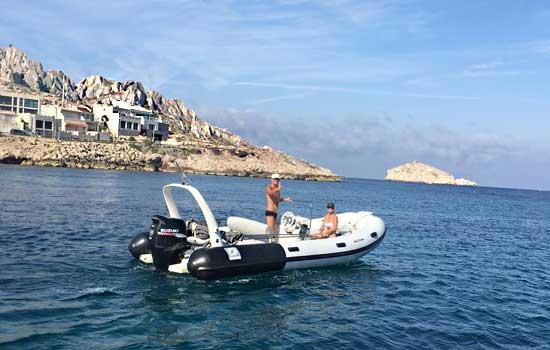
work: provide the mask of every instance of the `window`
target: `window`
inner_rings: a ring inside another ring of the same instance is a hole
[[[133,130],[138,130],[138,123],[133,123]]]
[[[121,129],[125,129],[126,127],[126,121],[120,121],[120,127]]]
[[[52,121],[45,121],[44,126],[45,129],[52,129]]]
[[[38,108],[38,100],[29,99],[25,99],[24,102],[24,107],[31,108]]]
[[[37,110],[36,109],[32,109],[24,108],[23,111],[23,113],[37,114]]]
[[[12,111],[12,107],[10,106],[4,106],[0,105],[0,110],[11,111]]]
[[[151,130],[151,131],[155,129],[155,125],[154,124],[150,124],[149,126],[149,130]]]
[[[44,124],[45,123],[41,120],[36,120],[36,128],[43,128]]]
[[[11,105],[12,103],[12,97],[8,96],[6,96],[0,95],[0,104]]]

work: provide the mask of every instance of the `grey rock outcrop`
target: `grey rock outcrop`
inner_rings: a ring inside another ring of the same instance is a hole
[[[36,61],[31,60],[25,52],[15,47],[9,47],[7,48],[0,48],[0,80],[26,86],[36,91],[49,93],[61,96],[63,84],[62,85],[63,77],[65,77],[65,97],[69,100],[76,100],[75,85],[69,77],[62,71],[56,70],[45,71],[41,63]]]
[[[475,182],[461,178],[456,180],[454,176],[444,171],[427,164],[415,161],[412,162],[406,163],[391,169],[387,170],[386,180],[409,182],[414,182],[432,184],[447,184],[461,186],[478,186]]]
[[[97,102],[108,103],[113,99],[123,101],[134,105],[147,106],[147,93],[141,82],[133,81],[119,82],[107,79],[98,75],[92,75],[80,81],[76,87],[76,91],[79,101],[90,106]]]

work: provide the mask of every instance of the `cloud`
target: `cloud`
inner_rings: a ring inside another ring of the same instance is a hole
[[[307,97],[313,95],[310,93],[301,93],[303,94],[299,94],[287,95],[270,97],[266,98],[258,99],[249,103],[249,105],[257,105],[285,100],[299,99]]]
[[[526,74],[529,72],[510,69],[505,62],[500,60],[495,60],[497,61],[492,61],[471,65],[465,69],[463,73],[459,75],[460,77],[469,78],[494,77],[517,76],[522,74]]]
[[[515,169],[527,166],[542,169],[550,167],[549,150],[532,145],[525,140],[508,135],[501,135],[491,132],[468,129],[459,131],[448,128],[442,125],[424,125],[410,121],[405,123],[396,121],[383,114],[373,114],[355,118],[302,121],[290,121],[271,115],[264,115],[253,110],[223,109],[203,107],[198,109],[205,119],[228,129],[259,145],[269,145],[299,157],[308,159],[346,176],[352,176],[374,178],[384,178],[386,169],[413,160],[423,161],[449,171],[458,177],[466,177],[487,185],[495,185],[512,187],[522,183],[524,187],[531,187],[536,183],[550,187],[550,183],[545,184],[541,177],[535,174],[525,175]],[[530,182],[529,177],[537,178]]]
[[[479,100],[481,97],[473,96],[447,95],[436,95],[416,93],[398,93],[379,90],[368,90],[335,86],[315,85],[308,85],[288,84],[280,83],[258,82],[248,82],[242,81],[233,83],[233,85],[238,86],[264,87],[269,88],[275,88],[295,90],[324,91],[359,94],[366,95],[378,95],[391,96],[408,97],[428,99],[446,99],[469,100]]]
[[[74,2],[55,0],[45,5],[39,2],[29,5],[17,2],[4,6],[0,30],[0,42],[11,43],[31,50],[50,67],[66,68],[76,81],[90,74],[102,74],[115,79],[125,80],[129,79],[140,80],[155,89],[182,81],[191,82],[209,89],[216,89],[238,80],[259,80],[272,81],[277,78],[295,81],[327,82],[353,80],[369,81],[390,79],[407,71],[406,63],[399,59],[376,58],[358,54],[348,57],[342,53],[355,49],[355,37],[349,31],[367,32],[374,27],[381,34],[387,31],[398,31],[410,25],[412,17],[417,17],[413,4],[379,0],[375,1],[346,0],[340,1],[284,1],[241,3],[237,1],[113,2],[102,0],[91,2]],[[41,18],[41,21],[28,21],[29,18]],[[43,23],[48,23],[48,30],[44,31]]]
[[[550,54],[550,40],[533,40],[535,41],[530,41],[528,44],[528,48],[530,48],[533,52],[546,55]]]

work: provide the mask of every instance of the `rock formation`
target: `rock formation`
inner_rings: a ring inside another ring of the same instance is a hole
[[[200,119],[195,112],[178,99],[169,99],[156,91],[147,91],[140,81],[117,82],[98,75],[89,76],[76,84],[60,70],[45,71],[40,63],[33,61],[19,48],[0,48],[0,87],[13,91],[26,92],[41,92],[43,104],[58,103],[63,90],[62,78],[65,78],[65,98],[69,101],[90,107],[97,102],[108,103],[112,100],[120,100],[150,109],[165,122],[169,124],[171,146],[162,147],[166,157],[184,157],[193,171],[205,173],[255,175],[265,175],[271,172],[286,173],[288,177],[333,180],[340,179],[329,170],[295,158],[269,148],[259,148],[226,129],[220,128]],[[28,150],[19,152],[5,143],[13,142],[24,149],[28,146],[29,139],[16,141],[12,138],[0,138],[0,146],[4,153],[0,155],[0,161],[20,163],[24,164],[89,167],[93,168],[106,166],[124,169],[151,169],[140,160],[134,166],[124,162],[107,162],[94,159],[88,163],[88,155],[68,151],[60,154],[71,154],[72,160],[62,162],[48,152],[37,153],[45,156],[41,159]],[[122,152],[127,149],[119,145],[110,146],[98,145],[102,152]],[[165,157],[161,167],[156,170],[170,170],[173,164]],[[47,140],[39,140],[37,144],[43,144],[46,150],[52,147]],[[75,149],[68,142],[66,146],[55,143],[61,149]],[[143,151],[147,156],[151,151]],[[136,154],[135,159],[140,159]]]
[[[40,62],[33,61],[28,57],[26,53],[19,49],[14,47],[0,48],[0,80],[6,82],[10,82],[28,87],[34,91],[50,93],[61,96],[62,90],[62,86],[63,77],[65,77],[65,97],[69,100],[76,100],[76,96],[75,92],[76,86],[62,71],[56,70],[45,71]]]
[[[93,75],[83,79],[76,84],[60,70],[44,70],[41,63],[31,60],[26,53],[17,48],[11,47],[7,48],[0,48],[0,79],[5,87],[8,82],[18,86],[7,88],[16,89],[22,86],[32,90],[60,97],[63,90],[63,77],[65,77],[65,98],[69,101],[82,104],[91,108],[95,102],[109,103],[114,99],[123,101],[150,109],[170,124],[170,132],[174,134],[191,134],[197,138],[203,139],[216,138],[224,140],[230,143],[245,141],[225,129],[219,128],[200,119],[194,111],[186,106],[184,102],[178,99],[168,99],[156,91],[147,91],[140,81],[131,81],[119,82],[97,75]]]
[[[444,171],[427,164],[415,161],[406,163],[391,169],[387,170],[386,180],[409,182],[414,182],[432,184],[446,184],[462,186],[478,186],[475,182],[461,178],[457,179],[452,175]]]
[[[325,181],[338,181],[339,177],[335,176],[330,170],[315,166],[305,161],[299,160],[280,152],[263,149],[238,149],[205,143],[194,143],[185,147],[177,146],[133,143],[110,143],[67,141],[59,141],[46,138],[4,136],[0,138],[0,163],[93,169],[107,169],[178,172],[177,160],[184,166],[186,172],[217,175],[229,175],[257,177],[267,176],[275,172],[281,172],[284,178]]]

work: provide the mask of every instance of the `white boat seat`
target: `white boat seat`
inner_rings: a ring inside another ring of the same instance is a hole
[[[227,225],[230,230],[242,233],[249,236],[267,235],[269,234],[267,225],[263,223],[253,220],[243,218],[234,216],[227,217]]]

